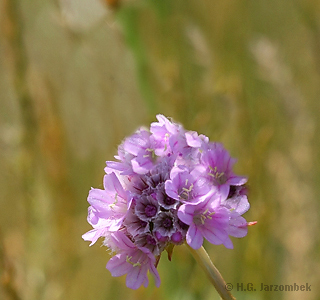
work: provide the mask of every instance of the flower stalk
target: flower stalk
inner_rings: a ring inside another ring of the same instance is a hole
[[[230,292],[226,289],[226,283],[218,270],[214,265],[211,260],[204,247],[202,246],[198,249],[196,250],[191,247],[187,244],[186,244],[188,248],[197,262],[205,272],[207,275],[210,281],[213,285],[223,300],[234,300],[237,298],[234,298]]]

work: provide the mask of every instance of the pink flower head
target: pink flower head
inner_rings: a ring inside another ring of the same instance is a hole
[[[221,144],[209,142],[209,138],[194,131],[186,131],[182,126],[161,115],[157,115],[158,122],[151,123],[149,130],[142,127],[122,142],[118,149],[117,161],[107,161],[102,189],[90,189],[88,197],[89,206],[87,221],[93,228],[83,235],[83,239],[94,244],[100,237],[104,238],[103,245],[107,246],[114,255],[106,265],[112,276],[126,275],[126,283],[129,288],[136,289],[143,285],[148,286],[148,272],[153,276],[157,287],[161,284],[156,266],[163,251],[167,249],[170,260],[173,247],[186,243],[196,250],[202,246],[204,239],[215,245],[223,244],[227,248],[233,247],[230,236],[240,238],[246,236],[250,224],[242,216],[250,207],[247,196],[246,178],[236,175],[233,170],[234,160]]]

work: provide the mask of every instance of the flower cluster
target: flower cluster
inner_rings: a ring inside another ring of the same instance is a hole
[[[234,246],[229,236],[240,238],[247,234],[248,223],[241,215],[249,209],[246,186],[247,178],[234,174],[233,167],[235,161],[220,143],[210,142],[208,138],[193,131],[187,131],[180,125],[171,121],[162,115],[157,115],[158,122],[152,123],[149,130],[141,128],[131,136],[125,139],[118,149],[117,161],[107,161],[103,184],[105,189],[91,189],[88,198],[90,206],[88,210],[88,221],[93,229],[83,235],[83,239],[95,243],[100,236],[104,238],[104,244],[115,254],[106,265],[113,277],[127,274],[126,283],[129,288],[136,289],[143,285],[148,286],[148,271],[153,275],[157,287],[161,284],[156,266],[163,250],[168,250],[170,260],[173,246],[186,243],[194,249],[200,248],[205,240],[216,245],[222,244],[230,249]]]

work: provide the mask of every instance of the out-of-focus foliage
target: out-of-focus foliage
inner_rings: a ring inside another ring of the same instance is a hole
[[[203,0],[121,0],[117,1],[81,0],[1,0],[0,8],[0,253],[1,299],[51,300],[58,299],[172,299],[218,299],[218,295],[185,247],[175,247],[172,263],[163,255],[158,267],[162,281],[161,288],[150,287],[132,291],[125,287],[124,278],[113,278],[105,268],[109,255],[102,246],[89,248],[80,236],[91,228],[86,222],[87,207],[86,196],[91,186],[101,187],[105,160],[111,160],[123,138],[141,125],[148,125],[160,112],[184,124],[185,128],[195,130],[223,143],[238,160],[237,172],[249,176],[251,210],[244,216],[249,220],[258,220],[258,225],[250,228],[248,236],[242,239],[233,239],[235,250],[228,250],[221,246],[207,246],[207,251],[226,280],[234,285],[236,299],[319,299],[320,262],[319,258],[320,126],[320,2],[315,0],[225,1]],[[260,292],[261,284],[310,284],[312,292]],[[235,291],[238,283],[253,283],[256,292]]]

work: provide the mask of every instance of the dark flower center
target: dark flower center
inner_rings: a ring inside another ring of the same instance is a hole
[[[167,229],[167,228],[171,228],[173,224],[173,222],[171,218],[165,218],[164,220],[163,218],[162,225],[163,227]]]
[[[157,208],[153,205],[149,204],[145,207],[145,213],[148,218],[155,216],[157,212]]]
[[[209,171],[208,175],[212,177],[214,185],[221,185],[225,184],[228,179],[228,175],[224,172],[219,172],[217,167],[215,166],[214,168],[210,166],[209,167],[210,171]]]
[[[164,205],[165,204],[169,206],[170,206],[174,204],[175,204],[176,200],[172,198],[169,197],[165,197],[164,201]]]
[[[146,226],[148,223],[144,221],[139,219],[139,223],[141,227],[146,227]]]
[[[232,197],[236,194],[237,188],[236,186],[232,186],[231,184],[230,188],[229,193],[227,198],[231,198]]]
[[[178,223],[181,229],[184,230],[188,230],[189,226],[189,225],[186,224],[179,219],[178,218]]]
[[[157,242],[152,236],[148,235],[147,234],[146,239],[147,243],[151,245],[156,245],[157,243]]]

